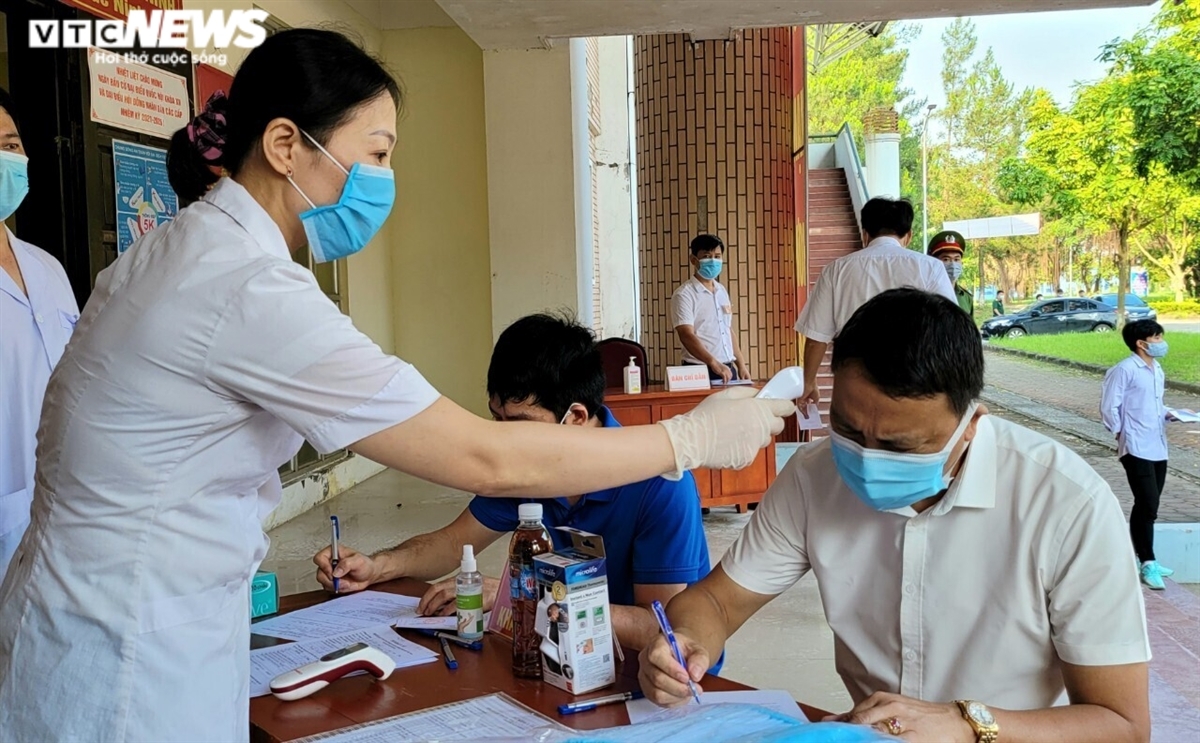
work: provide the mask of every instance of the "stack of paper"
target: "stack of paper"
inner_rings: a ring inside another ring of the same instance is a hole
[[[1189,409],[1177,409],[1167,408],[1167,412],[1174,416],[1179,421],[1184,422],[1195,423],[1200,422],[1200,414],[1197,413]]]
[[[754,705],[766,708],[802,722],[808,722],[806,717],[789,693],[781,690],[742,690],[744,691],[704,692],[700,698],[701,705],[732,704]],[[664,710],[644,698],[625,703],[631,724],[638,724],[659,714]]]
[[[353,630],[361,630],[386,625],[401,627],[454,631],[456,627],[455,617],[422,617],[417,615],[418,598],[376,591],[363,591],[253,624],[251,633],[295,641],[318,639]]]
[[[286,672],[318,660],[323,656],[350,645],[363,642],[383,652],[395,661],[397,669],[421,664],[437,660],[438,654],[422,646],[400,637],[390,626],[383,625],[363,630],[355,630],[321,638],[251,650],[251,696],[263,696],[270,693],[269,685],[271,680]]]

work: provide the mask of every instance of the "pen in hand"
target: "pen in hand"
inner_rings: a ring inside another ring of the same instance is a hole
[[[688,672],[688,668],[678,644],[672,628],[666,616],[661,602],[654,600],[651,607],[662,632],[673,652],[677,661],[688,676],[688,686],[696,703],[701,704],[698,691]]]
[[[330,516],[331,528],[331,571],[333,587],[333,592],[338,594],[338,585],[339,581],[336,572],[339,562],[339,548],[340,528],[337,515]]]

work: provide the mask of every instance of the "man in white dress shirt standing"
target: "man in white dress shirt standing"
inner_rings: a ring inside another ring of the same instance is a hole
[[[1100,406],[1103,424],[1118,438],[1118,457],[1125,470],[1134,500],[1129,526],[1133,546],[1140,564],[1141,582],[1155,590],[1165,589],[1162,577],[1169,577],[1174,571],[1157,563],[1153,548],[1154,526],[1166,476],[1168,451],[1165,423],[1174,418],[1166,410],[1163,401],[1165,380],[1162,368],[1157,360],[1167,355],[1168,345],[1163,338],[1163,328],[1156,321],[1147,319],[1127,323],[1122,330],[1123,339],[1133,353],[1108,371],[1104,381]]]
[[[1150,653],[1143,601],[1119,503],[1106,482],[1073,451],[1048,437],[991,415],[978,401],[985,372],[981,339],[971,319],[949,299],[909,288],[877,295],[858,310],[835,340],[829,438],[802,449],[791,459],[722,561],[709,575],[673,598],[667,611],[687,667],[682,668],[661,636],[642,652],[639,679],[648,699],[665,706],[689,702],[688,678],[698,682],[734,632],[759,609],[812,571],[834,639],[836,668],[856,706],[840,719],[873,726],[905,741],[1015,743],[1069,740],[1142,743],[1150,739],[1148,686]]]
[[[717,235],[701,234],[692,240],[689,247],[693,276],[675,291],[670,302],[673,325],[684,349],[684,364],[707,366],[711,380],[725,383],[738,379],[749,380],[750,375],[734,330],[731,300],[724,286],[717,280],[722,271],[725,245]]]
[[[909,249],[914,212],[911,203],[904,199],[872,198],[862,207],[861,220],[863,248],[833,261],[823,269],[795,325],[795,330],[805,338],[803,357],[805,388],[803,399],[816,403],[820,397],[816,382],[818,371],[829,344],[858,308],[868,300],[889,289],[911,287],[945,296],[953,301],[957,299],[945,267],[939,259]]]

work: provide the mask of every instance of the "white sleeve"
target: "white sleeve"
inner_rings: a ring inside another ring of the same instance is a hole
[[[926,290],[946,297],[956,304],[958,300],[948,274],[943,264],[938,259],[928,258],[937,265],[935,266],[927,266],[927,271],[931,274],[929,284],[926,288]]]
[[[1126,382],[1126,375],[1122,366],[1115,366],[1106,373],[1103,383],[1100,405],[1100,411],[1103,424],[1110,433],[1117,434],[1121,433],[1121,419],[1120,412],[1125,392]]]
[[[810,569],[805,540],[806,521],[801,468],[790,465],[772,484],[747,525],[725,554],[720,563],[725,572],[733,581],[749,591],[766,595],[778,595],[797,583]]]
[[[1117,499],[1107,485],[1094,486],[1087,502],[1056,530],[1055,541],[1059,546],[1057,563],[1050,578],[1047,598],[1052,640],[1061,660],[1075,665],[1100,666],[1148,662],[1151,657],[1142,591],[1124,517]]]
[[[813,289],[809,294],[794,329],[800,334],[817,342],[828,343],[835,337],[840,329],[837,325],[834,307],[834,295],[838,272],[837,263],[835,262],[826,266],[822,271]]]
[[[214,390],[257,405],[288,424],[322,453],[334,451],[409,419],[428,408],[440,395],[413,366],[383,352],[381,348],[353,326],[352,322],[322,292],[311,273],[299,265],[278,261],[255,273],[240,290],[215,330],[206,361],[207,381]]]
[[[688,290],[686,286],[676,290],[672,296],[670,305],[672,321],[672,327],[675,328],[686,325],[695,327],[695,292]]]

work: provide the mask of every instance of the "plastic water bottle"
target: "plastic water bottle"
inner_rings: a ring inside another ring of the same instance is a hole
[[[552,552],[552,544],[548,533],[541,522],[543,511],[541,503],[519,505],[519,525],[511,540],[509,550],[509,574],[513,621],[513,674],[520,678],[542,679],[542,669],[539,647],[541,639],[535,630],[538,600],[536,576],[533,563],[534,556]]]
[[[483,577],[477,570],[477,565],[472,544],[463,545],[463,551],[459,574],[456,579],[457,635],[467,640],[478,640],[484,635],[483,608]]]

